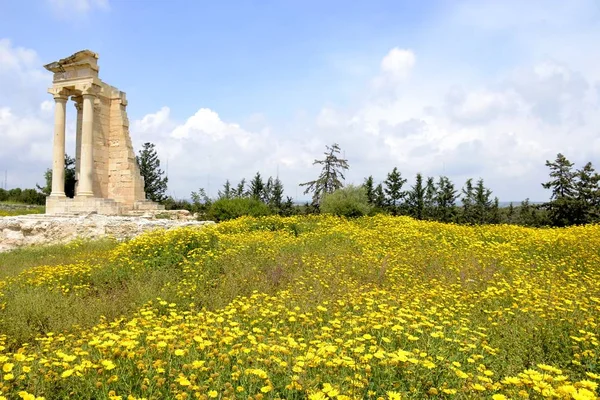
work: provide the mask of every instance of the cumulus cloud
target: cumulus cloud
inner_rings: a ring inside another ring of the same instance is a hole
[[[381,69],[382,73],[395,80],[403,80],[408,76],[415,64],[415,54],[410,50],[394,48],[381,60]]]
[[[53,110],[53,101],[48,102],[46,90],[51,80],[48,73],[40,68],[41,63],[35,51],[21,47],[15,46],[7,39],[0,39],[0,108],[0,170],[8,172],[8,185],[13,186],[34,186],[35,182],[40,182],[44,170],[51,161],[51,150]]]
[[[144,142],[149,141],[155,143],[164,165],[168,162],[170,191],[180,197],[188,197],[191,191],[203,187],[214,195],[227,178],[236,182],[244,178],[249,179],[258,171],[267,176],[275,176],[281,166],[281,177],[293,181],[297,178],[293,172],[305,167],[311,155],[302,149],[303,145],[292,140],[282,140],[272,134],[267,127],[257,131],[250,131],[235,123],[223,121],[215,111],[204,108],[199,109],[194,115],[179,123],[170,118],[168,108],[164,107],[156,113],[147,115],[132,124],[131,130],[133,139],[138,148]]]
[[[33,112],[38,110],[42,101],[47,100],[48,94],[45,92],[51,81],[50,75],[40,67],[42,63],[35,51],[14,45],[10,40],[0,38],[0,88],[0,106],[9,106],[22,112],[27,113]]]
[[[373,86],[376,91],[392,91],[403,82],[406,81],[414,67],[416,62],[416,58],[414,52],[408,49],[402,49],[395,47],[390,50],[382,59],[380,65],[380,74],[373,79]]]
[[[181,120],[175,119],[168,104],[132,122],[131,131],[136,150],[145,142],[155,142],[165,170],[168,163],[170,193],[178,197],[188,197],[191,191],[204,186],[213,196],[227,178],[235,183],[242,178],[251,178],[258,170],[264,176],[279,174],[285,184],[287,194],[304,198],[297,184],[312,179],[320,172],[312,160],[322,157],[326,144],[339,143],[351,167],[347,175],[347,182],[360,183],[368,174],[381,181],[396,165],[411,184],[417,171],[429,176],[448,175],[459,188],[467,178],[483,178],[501,200],[544,200],[548,195],[539,184],[548,178],[544,162],[562,152],[577,164],[600,159],[600,79],[594,49],[600,38],[600,30],[585,26],[585,40],[577,41],[577,52],[573,52],[573,44],[565,45],[555,36],[576,37],[578,25],[572,22],[582,17],[589,4],[582,0],[582,7],[562,2],[549,17],[546,25],[515,15],[514,8],[495,2],[475,2],[481,5],[472,9],[463,5],[451,9],[440,29],[445,33],[468,28],[470,37],[479,33],[519,31],[518,52],[529,56],[502,60],[505,64],[473,78],[472,70],[462,71],[457,60],[433,57],[420,43],[402,44],[378,55],[371,63],[380,67],[371,76],[362,78],[366,88],[359,101],[342,107],[329,102],[313,115],[304,113],[286,123],[270,123],[269,109],[240,121],[226,121],[219,113],[225,111],[205,108],[198,104],[196,113]],[[0,147],[0,166],[6,159],[11,164],[23,165],[23,170],[36,164],[40,175],[51,157],[52,103],[45,91],[50,79],[38,66],[42,64],[34,51],[16,47],[6,40],[0,40],[0,87],[10,87],[11,98],[0,90],[0,136],[8,146]],[[495,10],[494,18],[471,18]],[[15,153],[32,161],[16,160]],[[554,16],[562,12],[566,22]],[[565,7],[574,7],[577,11],[565,11]],[[24,172],[23,180],[33,183]],[[41,161],[33,161],[34,157],[46,158]]]
[[[445,100],[446,104],[446,109],[450,117],[455,120],[466,124],[473,123],[487,123],[497,118],[504,116],[510,116],[524,111],[526,106],[518,95],[513,89],[502,91],[494,91],[487,89],[481,89],[467,92],[463,90],[453,90],[448,93]]]

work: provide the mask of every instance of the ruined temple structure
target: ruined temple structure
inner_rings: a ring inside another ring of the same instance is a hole
[[[145,199],[144,182],[137,164],[129,132],[129,123],[126,112],[127,101],[125,93],[99,79],[98,55],[88,50],[83,50],[61,60],[45,65],[46,69],[54,73],[53,86],[48,90],[55,98],[55,116],[52,179],[52,191],[46,202],[46,214],[76,214],[93,212],[109,215],[135,214],[162,209],[160,205]],[[66,103],[69,98],[74,101],[77,112],[76,137],[76,177],[75,198],[69,198],[64,195],[64,172]]]

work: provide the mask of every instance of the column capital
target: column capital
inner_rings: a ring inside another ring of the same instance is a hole
[[[55,100],[55,101],[59,102],[60,101],[64,101],[68,100],[70,93],[68,89],[61,88],[57,88],[53,87],[48,90],[48,93],[52,94]]]
[[[82,111],[83,105],[83,96],[81,95],[73,95],[70,99],[74,101],[74,105],[77,111]]]
[[[81,88],[80,93],[81,91],[81,96],[85,97],[88,96],[96,97],[98,93],[99,89],[96,85],[88,84],[86,84]]]
[[[53,95],[55,102],[59,102],[66,103],[67,99],[68,101],[68,96],[64,94],[60,93],[59,94],[55,94]]]

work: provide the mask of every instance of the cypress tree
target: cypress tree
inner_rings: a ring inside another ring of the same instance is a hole
[[[414,184],[408,194],[408,207],[410,215],[420,220],[424,218],[425,202],[425,194],[426,190],[423,184],[423,180],[422,176],[419,172],[416,176],[415,186]]]
[[[163,201],[167,198],[166,193],[168,179],[160,168],[160,161],[158,157],[157,152],[153,143],[146,142],[136,158],[141,174],[144,179],[144,188],[147,199],[158,202]]]
[[[391,173],[388,173],[386,180],[384,182],[385,186],[386,202],[390,209],[393,215],[398,215],[401,204],[406,195],[402,190],[403,185],[408,181],[403,178],[401,174],[395,166]]]

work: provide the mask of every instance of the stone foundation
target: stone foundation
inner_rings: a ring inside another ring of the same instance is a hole
[[[211,221],[203,221],[180,219],[160,219],[133,217],[112,216],[93,214],[84,216],[62,216],[32,215],[9,217],[0,217],[0,252],[12,250],[23,246],[56,244],[67,243],[78,238],[93,239],[109,236],[114,237],[120,240],[130,238],[147,231],[155,229],[168,229],[187,226],[201,226],[215,223]]]
[[[118,202],[113,199],[90,197],[77,197],[73,198],[48,196],[46,200],[46,214],[51,215],[76,215],[93,213],[105,215],[138,215],[154,211],[160,211],[164,210],[164,206],[154,202],[146,200],[137,201],[130,205]]]

